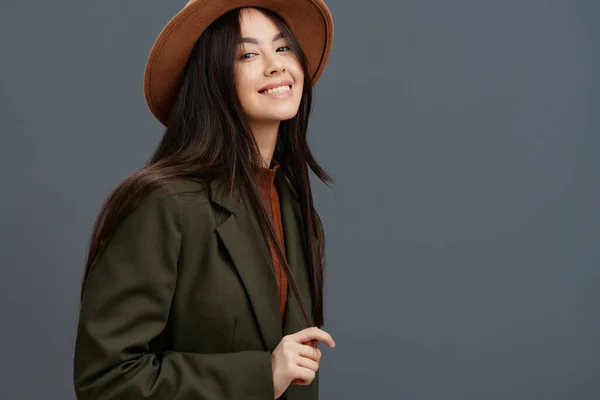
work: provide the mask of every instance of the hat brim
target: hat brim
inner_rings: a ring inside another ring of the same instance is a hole
[[[144,90],[146,101],[153,115],[164,125],[168,124],[169,111],[179,88],[188,58],[197,40],[207,27],[220,16],[233,9],[244,7],[261,7],[269,9],[278,14],[290,28],[306,55],[310,65],[309,75],[313,86],[322,74],[328,59],[333,39],[333,23],[331,14],[322,0],[198,0],[190,2],[168,22],[159,35],[150,52],[144,73]]]

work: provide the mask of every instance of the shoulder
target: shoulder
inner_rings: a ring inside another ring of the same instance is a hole
[[[179,178],[174,178],[157,184],[143,197],[140,205],[146,204],[155,206],[159,204],[163,207],[182,207],[189,203],[202,204],[209,204],[209,192],[204,184],[189,179]]]
[[[131,221],[141,221],[148,220],[149,216],[154,219],[158,218],[178,220],[180,224],[191,213],[201,213],[207,215],[209,212],[209,206],[210,202],[208,192],[203,184],[188,179],[176,178],[152,184],[149,188],[144,189],[145,194],[136,198],[133,203],[129,203],[127,207],[130,211],[125,210],[125,219]],[[135,191],[131,186],[128,190]]]
[[[119,210],[117,205],[114,206],[115,212],[119,212],[119,216],[114,215],[109,225],[115,227],[110,236],[111,242],[122,244],[116,248],[137,248],[132,243],[144,244],[142,247],[149,249],[158,247],[156,240],[163,244],[172,243],[174,247],[179,243],[182,237],[192,233],[196,235],[208,235],[208,230],[213,224],[214,218],[207,192],[201,184],[190,180],[182,179],[175,179],[152,184],[150,188],[143,189],[145,193],[130,201]],[[135,190],[132,186],[125,190]],[[198,227],[202,227],[202,232],[198,231]],[[129,242],[127,246],[122,245]],[[199,226],[191,229],[195,225]]]
[[[176,198],[180,201],[191,201],[208,202],[209,200],[208,191],[205,185],[190,179],[180,178],[175,178],[164,181],[159,184],[149,193],[148,198],[153,198],[157,200],[164,200],[174,198]]]

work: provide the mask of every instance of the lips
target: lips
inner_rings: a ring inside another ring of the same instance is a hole
[[[286,80],[282,80],[270,83],[259,90],[259,93],[263,94],[270,89],[274,89],[279,87],[288,86],[291,90],[292,84],[293,83],[289,80],[285,79]]]

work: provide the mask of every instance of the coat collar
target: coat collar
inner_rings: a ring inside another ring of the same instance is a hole
[[[229,215],[216,229],[230,255],[248,294],[266,348],[271,351],[278,345],[283,335],[295,332],[306,327],[301,310],[290,287],[286,313],[282,321],[279,309],[279,298],[276,279],[269,265],[270,253],[266,254],[261,251],[253,233],[249,217],[242,207],[215,183],[211,183],[211,201],[228,211]],[[311,305],[309,279],[305,260],[302,219],[297,200],[281,170],[275,173],[275,183],[279,193],[287,259],[305,304],[310,313]]]

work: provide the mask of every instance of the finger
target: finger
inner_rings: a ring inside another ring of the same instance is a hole
[[[308,382],[301,379],[296,379],[291,382],[291,383],[297,385],[305,386],[310,384],[312,382]]]
[[[319,362],[321,358],[322,354],[320,349],[307,345],[299,345],[298,350],[298,354],[303,357],[305,357],[316,361]]]
[[[293,381],[299,380],[303,381],[303,383],[307,385],[310,384],[315,377],[316,376],[316,372],[310,369],[305,367],[297,366],[294,370],[293,377],[294,375],[294,379]]]
[[[317,327],[311,327],[300,331],[292,335],[293,339],[300,343],[310,342],[308,341],[315,340],[320,341],[325,343],[331,348],[335,347],[335,343],[333,339],[330,334],[322,330]]]
[[[309,358],[305,357],[299,356],[296,360],[297,365],[302,367],[307,368],[315,372],[319,369],[319,363]]]

